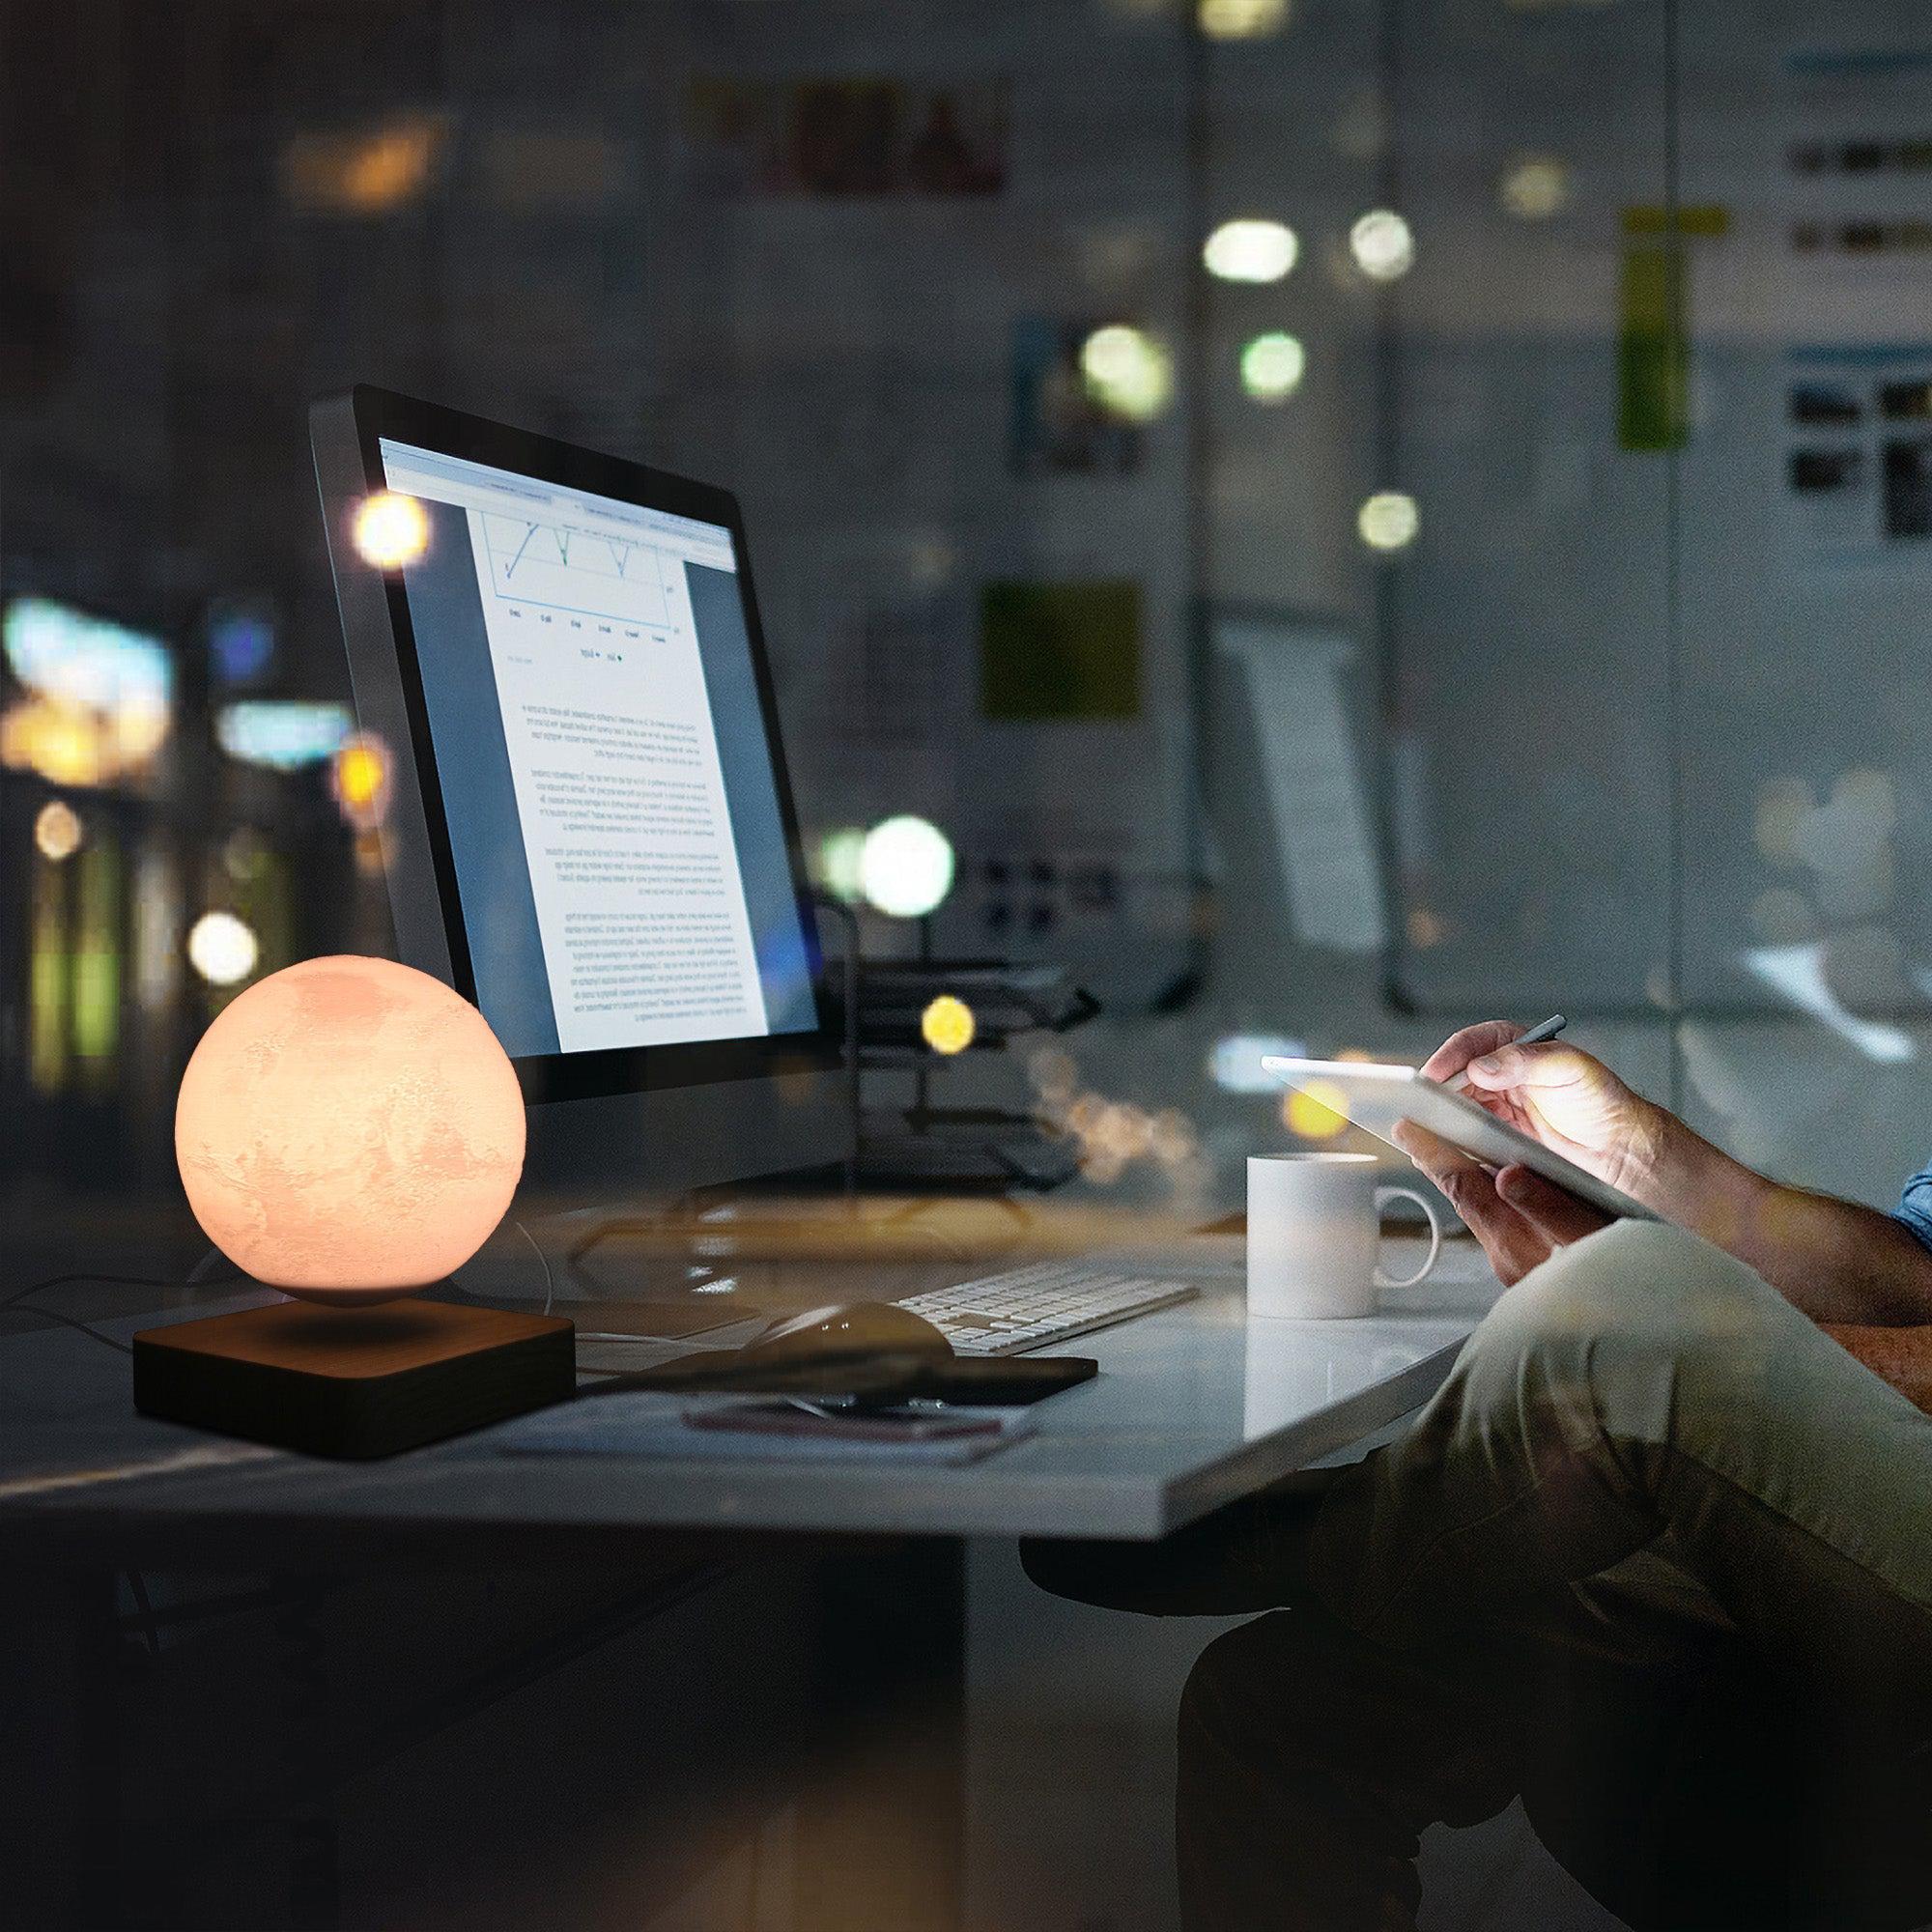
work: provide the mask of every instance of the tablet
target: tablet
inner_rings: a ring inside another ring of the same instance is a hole
[[[1613,1218],[1651,1221],[1661,1218],[1630,1197],[1454,1091],[1408,1066],[1353,1062],[1331,1062],[1266,1056],[1261,1064],[1269,1072],[1393,1147],[1396,1124],[1411,1121],[1492,1170],[1519,1163]]]

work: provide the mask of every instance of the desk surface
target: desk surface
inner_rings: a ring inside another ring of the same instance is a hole
[[[250,1529],[311,1538],[320,1561],[331,1531],[352,1523],[383,1530],[398,1543],[436,1532],[684,1530],[1155,1538],[1243,1493],[1336,1454],[1420,1405],[1441,1382],[1461,1344],[1499,1291],[1474,1244],[1452,1242],[1429,1283],[1392,1294],[1382,1314],[1360,1321],[1285,1322],[1245,1319],[1240,1239],[1207,1236],[1159,1253],[1161,1268],[1199,1283],[1201,1298],[1067,1344],[1099,1359],[1098,1378],[1039,1406],[1037,1435],[966,1467],[515,1455],[493,1430],[377,1464],[336,1464],[207,1435],[132,1412],[125,1359],[66,1329],[43,1329],[0,1338],[0,1531],[13,1546],[179,1548],[184,1560],[219,1530],[229,1550],[247,1548]],[[100,1324],[122,1336],[154,1321],[151,1316]],[[927,1270],[921,1286],[969,1273]]]

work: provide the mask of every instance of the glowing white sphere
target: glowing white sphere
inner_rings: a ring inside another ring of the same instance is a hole
[[[1378,281],[1394,281],[1408,271],[1415,261],[1415,242],[1408,222],[1399,213],[1389,210],[1376,210],[1362,215],[1351,227],[1350,246],[1357,266],[1364,274]]]
[[[176,1112],[176,1157],[190,1208],[210,1241],[256,1280],[318,1301],[351,1303],[384,1300],[441,1280],[475,1254],[509,1207],[521,1174],[526,1137],[523,1097],[513,1066],[479,1011],[440,982],[393,961],[333,955],[284,968],[239,995],[208,1028],[185,1070]]]
[[[1362,503],[1357,515],[1357,528],[1362,541],[1372,549],[1384,553],[1402,550],[1413,542],[1419,533],[1420,524],[1419,506],[1411,496],[1397,490],[1375,493]]]
[[[1551,155],[1527,155],[1518,157],[1505,171],[1498,184],[1498,198],[1506,212],[1524,222],[1548,220],[1561,212],[1571,196],[1569,166],[1559,157]]]
[[[885,819],[867,834],[861,857],[860,879],[865,896],[874,908],[893,917],[921,918],[932,912],[946,897],[954,876],[954,854],[945,835],[925,820],[911,814]]]
[[[1240,374],[1245,392],[1257,402],[1271,403],[1286,400],[1299,385],[1306,371],[1306,351],[1297,336],[1282,331],[1270,331],[1252,338],[1243,348],[1240,358]]]
[[[1146,422],[1157,415],[1171,398],[1174,383],[1172,357],[1165,346],[1145,331],[1128,325],[1115,324],[1096,328],[1083,343],[1079,358],[1084,384],[1090,396],[1112,412],[1132,421]]]
[[[212,911],[202,916],[191,928],[186,942],[189,961],[199,975],[212,985],[226,986],[238,983],[253,973],[259,954],[258,939],[252,928],[235,914],[225,911]]]

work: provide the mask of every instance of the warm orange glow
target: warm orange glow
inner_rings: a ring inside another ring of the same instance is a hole
[[[134,701],[110,711],[54,696],[33,694],[17,699],[0,718],[0,765],[31,770],[53,784],[98,786],[148,764],[166,738],[170,722],[165,707]]]
[[[298,207],[319,212],[371,215],[389,213],[417,199],[428,185],[443,133],[440,122],[420,116],[369,131],[301,133],[283,150],[283,189]]]
[[[480,1012],[440,982],[393,961],[334,955],[284,968],[234,998],[204,1035],[184,1074],[176,1115],[176,1155],[190,1207],[208,1238],[256,1280],[322,1302],[384,1300],[439,1281],[471,1258],[506,1211],[520,1178],[525,1151],[525,1109],[515,1071]]]

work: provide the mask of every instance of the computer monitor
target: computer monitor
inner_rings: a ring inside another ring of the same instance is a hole
[[[314,407],[312,438],[358,720],[384,742],[392,767],[384,849],[400,956],[477,1003],[515,1064],[530,1109],[530,1176],[565,1203],[674,1196],[696,1187],[838,1162],[848,1145],[837,1025],[827,1000],[738,505],[729,492],[388,392],[360,388]],[[358,517],[384,491],[406,497],[381,549]]]

